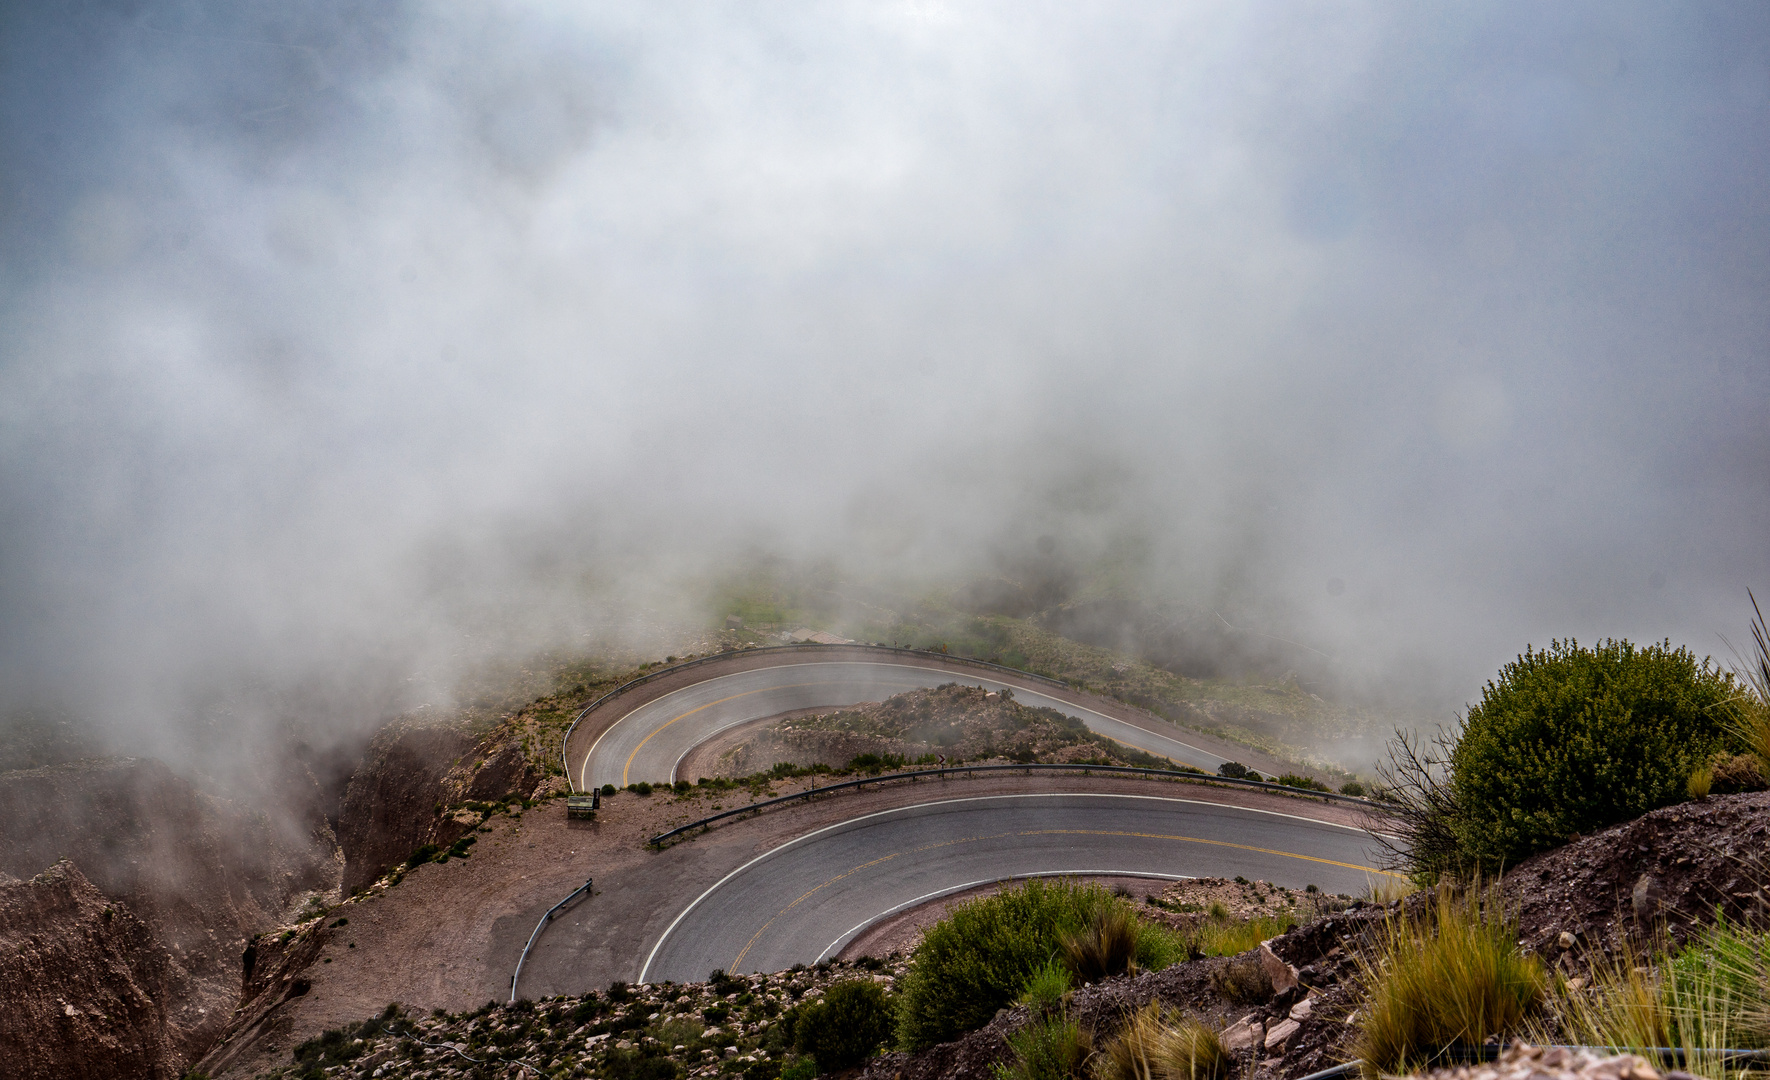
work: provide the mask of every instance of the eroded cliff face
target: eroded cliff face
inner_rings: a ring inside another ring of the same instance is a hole
[[[157,760],[120,758],[86,759],[0,772],[0,1035],[0,1049],[21,1063],[18,1076],[177,1077],[229,1032],[263,1034],[280,1022],[279,1004],[306,992],[305,972],[328,934],[324,919],[297,917],[310,897],[331,904],[401,862],[425,842],[447,844],[473,827],[478,815],[440,815],[437,806],[534,793],[549,781],[506,724],[477,735],[465,725],[401,720],[385,726],[356,761],[331,761],[322,781],[298,749],[260,762],[261,769],[227,779],[252,797],[225,798],[200,788]]]
[[[191,977],[149,927],[124,904],[102,894],[73,864],[63,861],[27,880],[0,875],[0,1055],[7,1075],[22,1080],[49,1080],[81,1075],[156,1078],[174,1078],[211,1037],[209,1018],[185,1004]],[[225,1022],[228,1008],[213,1019]]]
[[[7,978],[8,992],[19,996],[19,1008],[0,1011],[0,1041],[27,1042],[39,1038],[34,1014],[51,1005],[105,1018],[111,1048],[119,1056],[94,1074],[123,1077],[160,1075],[173,1062],[173,1076],[224,1031],[239,1000],[240,955],[253,935],[284,920],[305,894],[336,892],[339,870],[335,842],[322,815],[295,813],[282,803],[262,805],[208,795],[155,760],[102,759],[0,773],[0,873],[35,882],[47,866],[80,900],[28,907],[41,961],[26,983]],[[95,935],[88,931],[88,898],[117,925],[136,928]],[[102,964],[77,961],[90,948],[112,958]],[[113,1002],[138,1000],[140,1007],[113,1007]]]
[[[403,862],[420,845],[455,838],[438,834],[449,823],[437,815],[436,806],[452,799],[447,781],[458,760],[474,752],[474,736],[455,727],[398,721],[383,728],[373,740],[347,788],[339,811],[338,838],[344,861],[342,885],[346,895],[373,882],[391,866]]]

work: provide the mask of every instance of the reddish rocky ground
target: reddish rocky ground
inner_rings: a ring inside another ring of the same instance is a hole
[[[865,754],[911,761],[943,757],[950,763],[991,759],[1057,762],[1091,761],[1171,767],[1171,763],[1093,734],[1081,722],[1049,708],[1033,708],[1014,701],[1011,695],[957,683],[917,690],[847,709],[803,712],[741,729],[700,749],[688,760],[689,775],[746,776],[785,761],[802,767],[818,764],[838,766]]]

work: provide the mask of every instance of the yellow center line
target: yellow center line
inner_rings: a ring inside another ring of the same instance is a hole
[[[1120,831],[1086,830],[1030,830],[1018,834],[1025,836],[1050,835],[1084,835],[1126,837],[1170,840],[1224,847],[1318,863],[1401,878],[1405,875],[1370,867],[1296,853],[1229,842],[1175,835]]]
[[[1029,836],[1052,835],[1082,835],[1167,840],[1225,847],[1398,877],[1406,876],[1375,868],[1284,851],[1222,841],[1176,835],[1127,831],[1050,829],[1024,831],[1011,835]],[[971,837],[931,844],[905,851],[894,852],[854,867],[823,882],[806,891],[779,911],[751,936],[727,970],[735,974],[739,972],[741,963],[762,935],[780,919],[813,895],[858,873],[902,856],[983,840],[999,839],[1012,834],[1003,833]]]
[[[826,680],[826,681],[765,687],[728,696],[687,711],[672,718],[654,729],[643,738],[629,755],[623,767],[621,786],[625,786],[630,782],[629,773],[633,762],[637,755],[652,738],[678,721],[694,715],[711,707],[744,697],[786,689],[834,685],[842,685],[842,680]]]

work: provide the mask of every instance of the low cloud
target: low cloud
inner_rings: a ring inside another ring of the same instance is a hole
[[[342,727],[430,698],[471,662],[640,633],[650,619],[699,610],[692,584],[746,551],[833,565],[852,575],[955,582],[998,571],[1046,536],[1135,593],[1201,613],[1227,609],[1444,715],[1525,644],[1554,636],[1672,638],[1709,652],[1745,621],[1744,590],[1770,561],[1764,186],[1770,33],[1756,7],[1717,8],[1700,22],[1628,5],[1435,11],[1271,5],[968,7],[929,3],[761,9],[522,4],[282,9],[148,4],[5,15],[0,320],[0,680],[16,700],[62,699],[151,740],[187,730],[194,701],[320,701]]]

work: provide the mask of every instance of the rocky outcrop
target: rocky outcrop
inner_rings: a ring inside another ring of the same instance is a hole
[[[362,762],[349,782],[340,809],[337,833],[344,860],[342,886],[346,895],[366,886],[425,842],[435,842],[439,822],[436,806],[452,801],[446,782],[455,763],[474,749],[473,736],[453,726],[398,720],[382,729],[372,740]]]
[[[287,1013],[278,1009],[284,1002],[306,995],[313,987],[307,973],[335,933],[326,919],[316,919],[301,929],[263,935],[250,943],[242,955],[240,1004],[226,1034],[199,1063],[199,1070],[208,1075],[221,1075],[261,1038],[287,1032]]]
[[[0,774],[0,819],[9,825],[0,835],[0,871],[25,878],[66,857],[108,897],[124,900],[194,970],[216,962],[231,993],[239,952],[250,934],[281,921],[287,904],[303,892],[335,889],[337,872],[331,835],[315,835],[282,804],[259,805],[208,795],[158,761],[125,757]]]
[[[335,891],[337,867],[329,828],[283,805],[255,805],[206,794],[159,762],[139,759],[103,759],[0,774],[0,872],[26,879],[55,864],[57,880],[79,878],[81,897],[89,890],[114,921],[126,912],[142,929],[87,941],[77,919],[63,930],[48,922],[40,932],[74,950],[103,947],[116,962],[61,967],[45,952],[42,971],[30,981],[6,983],[36,1004],[0,1012],[0,1040],[38,1038],[29,1016],[46,1004],[119,1019],[134,1031],[145,1013],[112,1010],[106,1001],[134,999],[135,987],[152,985],[163,964],[174,990],[144,991],[166,1011],[151,1022],[169,1033],[151,1036],[139,1030],[123,1042],[168,1061],[194,1055],[223,1031],[238,1000],[240,954],[252,934],[282,921],[285,910],[305,893]],[[109,1075],[149,1075],[117,1067]],[[107,988],[103,974],[122,981]]]
[[[148,926],[125,905],[107,897],[65,860],[28,880],[0,876],[0,1060],[6,1061],[5,1075],[23,1080],[54,1080],[75,1075],[158,1079],[177,1077],[203,1039],[201,1018],[180,1007],[189,989],[189,977]]]

